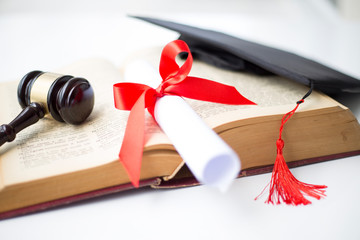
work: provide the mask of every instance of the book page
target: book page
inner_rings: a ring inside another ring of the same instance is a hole
[[[93,111],[85,123],[76,126],[58,122],[52,118],[46,117],[35,124],[21,131],[13,142],[4,144],[0,149],[1,176],[5,185],[9,185],[89,168],[117,160],[122,141],[129,112],[115,109],[113,101],[113,84],[122,80],[121,75],[117,68],[107,61],[96,59],[81,61],[55,72],[86,78],[91,84],[95,93],[95,103]],[[16,90],[18,81],[6,83],[1,83],[0,94],[2,113],[0,118],[1,124],[8,123],[20,113],[21,108],[17,100]],[[148,113],[146,123],[148,131],[147,136],[157,133],[162,133]]]
[[[297,102],[309,91],[309,87],[283,77],[273,75],[269,76],[259,76],[254,74],[236,71],[225,70],[220,68],[215,67],[206,63],[194,60],[189,76],[199,77],[233,86],[244,96],[258,105],[230,105],[214,103],[189,99],[185,99],[197,113],[210,127],[215,128],[225,123],[242,119],[268,115],[280,114],[284,114],[290,111],[295,107]],[[298,112],[328,107],[339,106],[340,104],[323,94],[314,90],[297,111]],[[158,69],[162,48],[154,48],[140,51],[128,58],[122,69],[124,71],[126,66],[139,59],[147,61],[156,69]],[[185,61],[179,58],[176,60],[179,66]]]
[[[277,76],[259,76],[249,73],[229,71],[214,67],[202,62],[195,61],[190,76],[201,77],[234,86],[244,96],[258,105],[230,105],[213,103],[186,99],[196,112],[213,128],[224,123],[241,119],[278,114],[282,115],[290,111],[295,107],[297,102],[309,91],[309,87],[283,77]],[[314,90],[311,94],[299,108],[297,112],[319,109],[329,107],[338,106],[339,104],[327,96]]]

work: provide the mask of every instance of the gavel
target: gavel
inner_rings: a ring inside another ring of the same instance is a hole
[[[4,124],[0,126],[0,146],[6,142],[10,142],[14,140],[18,132],[35,123],[44,116],[48,116],[60,122],[64,122],[75,125],[80,124],[85,121],[92,111],[94,104],[94,92],[89,82],[85,78],[76,77],[54,73],[38,71],[32,71],[24,76],[19,83],[17,91],[18,102],[23,109],[19,115],[12,121],[8,124]]]

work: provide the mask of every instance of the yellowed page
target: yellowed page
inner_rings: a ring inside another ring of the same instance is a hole
[[[241,94],[257,104],[258,105],[245,105],[241,106],[220,104],[201,101],[187,100],[199,115],[213,128],[217,127],[225,122],[236,121],[236,120],[276,114],[284,114],[290,111],[296,106],[296,102],[300,100],[309,90],[309,88],[292,80],[277,76],[258,76],[247,73],[242,73],[220,69],[201,62],[194,62],[191,75],[217,81],[225,84],[234,86]],[[320,109],[337,106],[340,106],[337,102],[325,95],[314,90],[312,93],[299,108],[298,112]]]
[[[222,124],[236,120],[268,115],[283,114],[293,109],[298,101],[308,92],[309,88],[292,80],[277,76],[258,76],[253,74],[226,70],[218,68],[202,62],[194,60],[189,76],[199,77],[219,82],[225,84],[235,86],[238,91],[244,96],[258,105],[227,105],[189,99],[185,99],[192,107],[210,127],[215,128]],[[327,96],[314,90],[313,92],[298,109],[298,112],[337,106],[345,107],[341,105]],[[127,65],[140,59],[147,61],[157,69],[159,64],[162,48],[154,48],[140,51],[128,58],[121,70],[124,71]],[[178,64],[181,65],[183,60],[177,59]]]

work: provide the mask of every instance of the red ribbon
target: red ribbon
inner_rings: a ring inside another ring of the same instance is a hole
[[[162,83],[155,89],[143,84],[129,83],[118,83],[114,85],[114,102],[117,109],[130,111],[123,141],[119,155],[119,158],[127,172],[132,183],[135,187],[139,186],[140,173],[143,150],[145,142],[144,138],[145,122],[145,109],[146,107],[154,118],[154,109],[157,99],[165,95],[175,95],[193,99],[219,103],[236,105],[255,104],[241,95],[233,86],[229,86],[205,79],[188,76],[192,65],[193,59],[190,51],[186,43],[180,40],[176,40],[166,45],[163,50],[161,56],[159,69],[162,79]],[[188,53],[188,57],[180,68],[175,61],[176,56],[182,52]]]

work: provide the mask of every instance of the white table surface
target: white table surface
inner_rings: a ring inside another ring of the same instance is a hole
[[[178,37],[176,33],[136,20],[127,18],[125,14],[140,14],[172,20],[196,26],[210,28],[294,52],[314,59],[360,79],[360,22],[344,19],[325,1],[292,0],[252,1],[225,0],[221,1],[168,1],[164,0],[150,1],[84,1],[2,0],[0,6],[0,81],[14,80],[35,69],[48,71],[87,57],[104,57],[119,66],[128,54],[144,47],[164,45]],[[314,200],[312,205],[295,207],[282,205],[276,206],[264,204],[265,197],[257,201],[253,201],[270,179],[270,173],[236,180],[227,193],[223,194],[203,186],[171,190],[144,189],[120,193],[21,217],[0,221],[0,239],[210,239],[360,239],[360,156],[356,156],[292,169],[293,174],[302,181],[317,184],[324,184],[328,186],[326,199]],[[348,96],[339,96],[339,100],[352,109],[360,120],[359,94]]]

